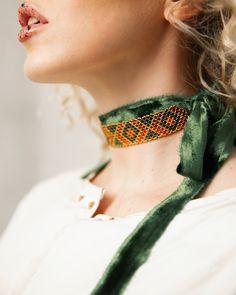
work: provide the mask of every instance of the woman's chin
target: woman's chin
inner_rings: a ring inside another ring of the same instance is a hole
[[[24,73],[27,78],[34,82],[43,83],[49,83],[50,76],[48,72],[44,66],[42,65],[38,65],[27,62],[27,59],[24,65]]]
[[[54,61],[52,60],[52,56],[45,56],[44,57],[42,53],[35,52],[31,51],[31,52],[27,54],[24,64],[24,73],[27,78],[34,82],[43,83],[55,83],[60,82],[56,80],[62,77],[58,77],[63,71],[57,66],[61,65],[58,61]]]

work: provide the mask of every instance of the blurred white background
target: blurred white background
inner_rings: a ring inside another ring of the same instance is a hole
[[[80,168],[85,169],[95,166],[98,162],[101,154],[100,149],[100,140],[89,128],[82,120],[75,129],[69,130],[67,126],[65,118],[60,115],[61,111],[61,107],[60,100],[54,95],[56,85],[42,84],[37,84],[32,82],[24,76],[23,70],[23,66],[26,53],[23,47],[18,41],[17,36],[19,29],[17,18],[17,9],[21,2],[17,1],[2,1],[1,5],[0,16],[1,23],[0,30],[1,45],[0,46],[0,76],[1,80],[0,95],[0,187],[0,235],[9,221],[19,201],[30,189],[34,184],[43,179],[68,170]],[[64,91],[68,87],[64,84]]]

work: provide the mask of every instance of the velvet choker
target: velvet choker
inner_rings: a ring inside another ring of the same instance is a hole
[[[147,98],[125,105],[99,116],[101,123],[105,125],[130,120],[161,111],[169,107],[174,105],[187,111],[188,117],[184,127],[179,150],[180,156],[180,162],[176,168],[177,173],[185,177],[182,182],[173,193],[164,200],[149,211],[122,243],[105,270],[102,276],[93,290],[90,295],[119,295],[124,293],[126,287],[139,267],[146,262],[150,254],[152,248],[164,232],[172,220],[183,208],[189,201],[196,197],[208,184],[232,152],[233,146],[236,145],[236,130],[235,109],[230,105],[226,105],[220,97],[206,89],[201,89],[199,92],[191,96],[169,95],[165,95]],[[97,172],[101,167],[104,167],[104,163],[92,170]],[[81,177],[85,178],[91,173],[91,170]]]
[[[149,100],[149,107],[151,104],[153,108],[147,108],[147,100],[143,101],[143,104],[135,107],[132,103],[129,107],[126,105],[128,109],[133,105],[132,113],[135,117],[137,111],[143,115],[136,118],[132,118],[121,121],[111,123],[107,124],[101,123],[101,127],[107,139],[108,144],[113,147],[126,147],[151,141],[156,140],[161,138],[172,134],[183,129],[186,123],[188,117],[188,113],[186,109],[173,105],[161,110],[157,111],[154,106],[156,101],[153,97],[153,100]],[[122,113],[118,115],[120,120],[124,111],[124,107],[122,107],[122,111],[118,108],[115,113]],[[100,116],[100,119],[105,117],[111,119],[111,118],[108,112],[106,115]],[[112,118],[115,118],[113,110]],[[150,110],[150,113],[145,113]]]

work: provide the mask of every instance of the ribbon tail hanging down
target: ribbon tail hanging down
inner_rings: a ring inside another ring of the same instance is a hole
[[[181,161],[177,167],[177,173],[190,178],[198,181],[202,179],[203,171],[203,167],[204,155],[207,144],[208,128],[208,116],[207,109],[203,102],[194,101],[193,108],[191,114],[189,117],[185,126],[180,146],[180,157]]]

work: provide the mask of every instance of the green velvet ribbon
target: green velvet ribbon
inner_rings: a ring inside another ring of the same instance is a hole
[[[184,128],[179,151],[180,155],[180,162],[175,170],[185,178],[174,192],[164,200],[149,211],[122,243],[106,268],[102,276],[93,290],[89,295],[117,295],[124,294],[126,288],[132,277],[139,267],[146,262],[150,254],[152,248],[164,232],[172,220],[183,208],[188,202],[194,198],[204,189],[220,168],[231,153],[234,145],[236,145],[236,128],[235,111],[233,106],[225,104],[220,97],[206,89],[202,89],[192,96],[166,95],[151,97],[133,102],[122,106],[99,116],[101,123],[105,124],[118,122],[131,119],[161,110],[173,104],[185,108],[189,114],[187,122]],[[105,167],[110,161],[110,159],[95,169],[98,171]],[[91,171],[81,177],[86,178]]]

